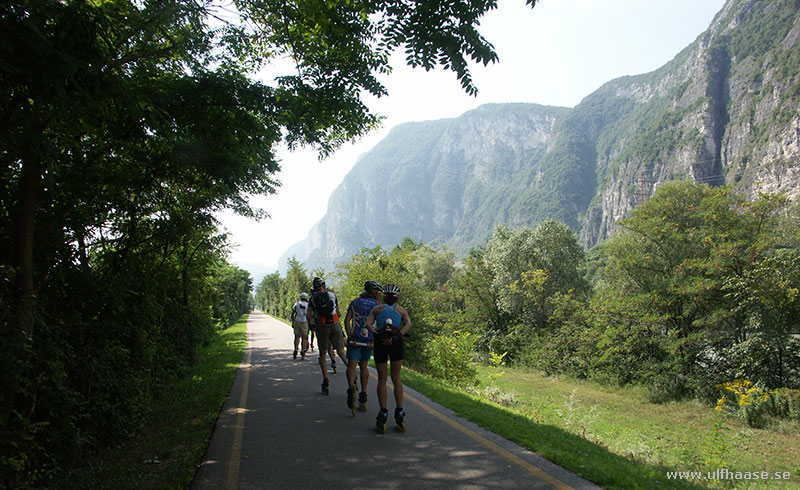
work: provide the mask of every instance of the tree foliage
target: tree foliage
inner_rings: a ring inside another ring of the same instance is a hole
[[[298,261],[294,256],[288,260],[286,277],[282,277],[278,271],[264,277],[256,289],[255,298],[256,303],[265,313],[287,320],[291,318],[292,307],[299,299],[301,293],[310,293],[313,275],[309,275],[306,271],[303,264]],[[324,273],[319,277],[325,277]]]
[[[0,4],[0,240],[9,245],[0,251],[2,338],[0,344],[3,372],[0,393],[4,479],[19,484],[43,484],[50,475],[30,471],[43,465],[57,469],[64,458],[125,433],[164,379],[191,361],[196,345],[208,337],[217,321],[225,322],[246,308],[249,284],[244,272],[225,265],[225,237],[217,233],[214,212],[227,208],[245,216],[262,217],[265,213],[248,205],[248,194],[274,192],[278,184],[273,177],[279,166],[273,151],[277,144],[314,146],[323,156],[374,127],[380,120],[360,101],[363,93],[381,96],[387,92],[377,77],[390,71],[389,54],[404,49],[408,63],[428,69],[441,65],[454,71],[467,93],[475,93],[466,60],[487,63],[497,59],[490,44],[477,33],[480,15],[496,7],[495,2],[334,0],[328,2],[253,0],[183,2],[176,0],[22,0]],[[259,69],[288,63],[293,67],[271,84],[255,80]]]
[[[523,346],[531,342],[533,336],[550,328],[549,319],[553,311],[552,300],[557,293],[574,293],[584,297],[588,291],[588,285],[582,277],[581,268],[584,261],[584,253],[577,241],[577,237],[565,224],[551,220],[546,220],[533,229],[526,227],[510,230],[505,226],[498,226],[485,246],[484,267],[492,274],[488,286],[496,300],[496,307],[508,318],[514,318],[513,322],[508,322],[501,336],[503,340],[497,345],[490,347],[493,352],[509,351],[511,358],[517,357]]]
[[[622,224],[622,231],[612,238],[605,250],[609,256],[608,287],[602,292],[606,311],[612,314],[609,331],[617,330],[622,346],[636,338],[645,345],[638,345],[638,353],[619,351],[619,357],[638,356],[642,364],[635,372],[657,384],[668,377],[674,385],[667,391],[712,396],[715,385],[725,377],[733,378],[747,375],[772,387],[783,386],[790,381],[786,374],[798,372],[797,353],[794,337],[798,330],[794,292],[797,287],[797,250],[777,248],[778,212],[784,205],[784,199],[766,194],[753,203],[735,197],[728,188],[714,188],[682,182],[662,186],[654,197],[638,208]],[[618,344],[610,344],[607,356],[612,356]],[[734,353],[751,349],[744,357]]]

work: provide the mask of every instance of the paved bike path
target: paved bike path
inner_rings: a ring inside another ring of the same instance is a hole
[[[288,326],[260,312],[253,312],[248,322],[248,346],[227,403],[220,416],[203,464],[196,474],[192,489],[324,488],[329,489],[378,488],[395,489],[430,488],[478,489],[485,488],[572,488],[589,489],[598,487],[516,445],[465,420],[406,386],[407,433],[396,431],[391,416],[385,434],[378,434],[373,427],[378,409],[374,375],[368,385],[368,411],[352,415],[345,403],[346,377],[340,360],[337,367],[338,374],[331,374],[331,395],[325,396],[320,393],[321,376],[317,351],[310,352],[303,361],[291,359],[292,331]],[[393,411],[395,402],[389,390],[389,410]]]

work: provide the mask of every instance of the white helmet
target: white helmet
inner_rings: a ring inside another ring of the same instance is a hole
[[[308,294],[306,293],[301,293],[300,296],[300,300],[308,300]]]

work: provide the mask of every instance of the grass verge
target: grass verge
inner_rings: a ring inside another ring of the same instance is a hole
[[[409,370],[403,374],[404,383],[481,426],[517,443],[595,483],[610,489],[661,488],[800,488],[799,439],[796,432],[753,430],[732,419],[723,420],[710,408],[691,402],[654,404],[647,401],[646,393],[633,389],[609,389],[590,383],[547,377],[525,370],[504,368],[501,376],[487,367],[478,367],[482,388],[470,392],[454,388],[438,380]],[[669,480],[667,473],[675,471],[713,471],[718,468],[741,471],[791,472],[793,480],[789,482],[763,481],[707,481]]]
[[[104,451],[75,471],[66,487],[71,488],[146,489],[168,489],[189,488],[196,469],[202,461],[217,419],[234,379],[246,345],[246,314],[234,325],[226,329],[208,346],[202,348],[196,365],[187,377],[175,381],[155,404],[137,435],[118,446]]]

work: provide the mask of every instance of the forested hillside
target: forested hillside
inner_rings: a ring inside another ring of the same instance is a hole
[[[405,236],[433,245],[446,245],[463,257],[470,248],[487,240],[496,224],[532,226],[548,218],[563,221],[577,232],[582,246],[589,248],[612,234],[620,220],[667,182],[688,179],[696,183],[729,186],[744,197],[753,198],[760,192],[782,192],[794,199],[800,191],[800,37],[800,9],[795,1],[729,0],[705,33],[663,67],[649,74],[625,77],[608,82],[571,109],[522,104],[486,105],[452,120],[410,123],[397,128],[362,157],[329,199],[327,215],[312,228],[307,239],[289,249],[279,262],[282,268],[290,255],[310,264],[330,267],[365,247],[394,245]],[[376,186],[387,180],[394,186],[388,196]]]

